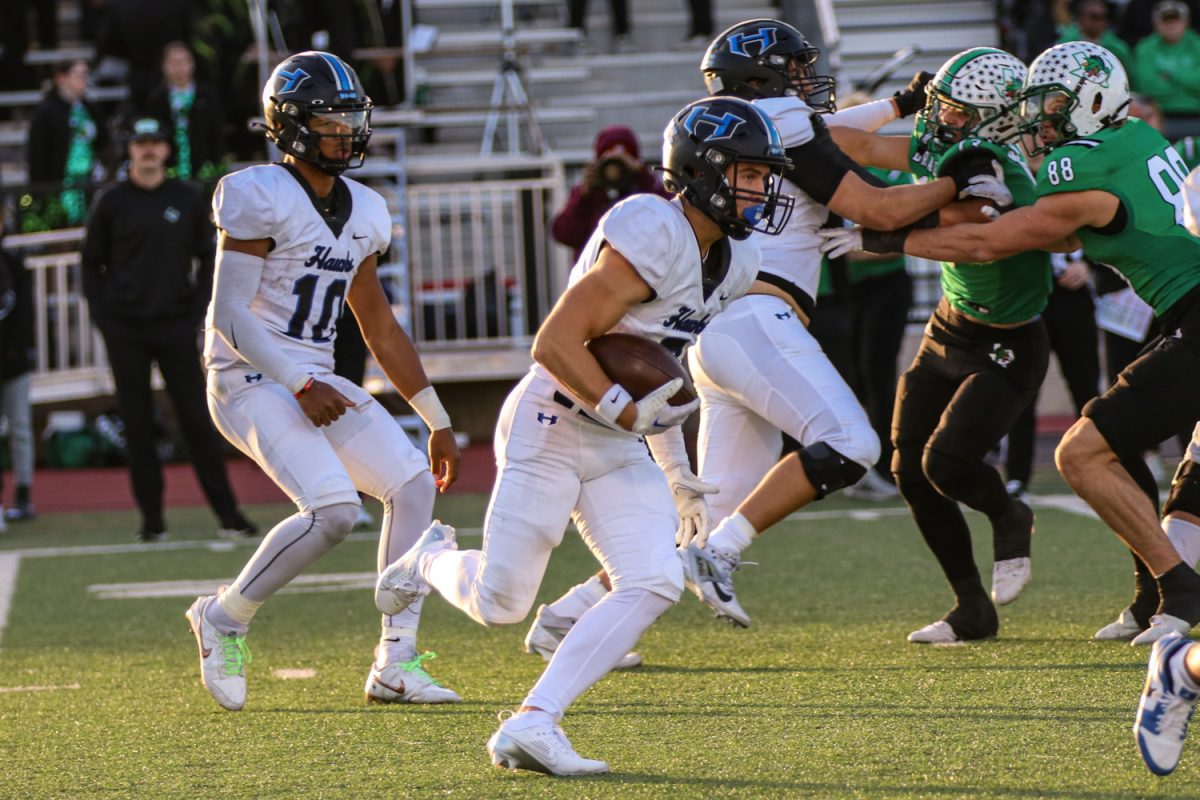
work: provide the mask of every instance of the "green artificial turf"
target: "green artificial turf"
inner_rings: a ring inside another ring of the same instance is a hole
[[[939,617],[951,603],[948,590],[907,514],[874,512],[901,507],[831,499],[812,507],[820,515],[781,524],[745,554],[761,564],[738,572],[739,592],[754,621],[750,630],[729,629],[689,595],[650,630],[639,645],[647,666],[607,677],[572,708],[563,725],[581,754],[610,761],[612,775],[566,780],[493,769],[483,748],[500,710],[516,706],[541,670],[541,660],[520,650],[526,626],[483,629],[434,596],[426,602],[421,644],[439,653],[429,670],[466,699],[458,706],[364,706],[361,693],[379,624],[368,590],[278,594],[263,607],[250,634],[249,701],[241,713],[221,711],[199,684],[197,654],[182,614],[193,598],[99,599],[88,588],[100,584],[233,578],[250,555],[250,543],[222,550],[177,545],[185,539],[210,536],[214,522],[203,510],[172,511],[172,545],[68,556],[30,549],[128,542],[134,525],[132,514],[51,515],[15,526],[0,541],[0,555],[21,553],[11,612],[0,646],[0,689],[54,686],[43,691],[0,691],[0,797],[124,798],[725,797],[1081,798],[1200,795],[1200,744],[1193,744],[1175,775],[1156,779],[1141,765],[1130,729],[1144,673],[1146,650],[1088,640],[1121,609],[1130,596],[1131,559],[1099,521],[1061,510],[1039,510],[1033,583],[1016,603],[1001,610],[1001,637],[995,642],[942,649],[909,645],[906,633]],[[595,569],[595,561],[572,534],[550,562],[539,602],[548,601]],[[374,570],[375,543],[361,535],[339,546],[311,570],[315,574]],[[462,527],[478,527],[486,497],[440,499],[438,514]],[[971,514],[981,572],[989,576],[991,547],[984,519]],[[264,528],[288,511],[277,506],[250,509]],[[315,669],[311,679],[280,679],[276,669]]]

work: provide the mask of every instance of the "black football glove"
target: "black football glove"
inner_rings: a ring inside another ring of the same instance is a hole
[[[916,73],[905,89],[893,93],[893,99],[898,109],[900,117],[909,117],[924,107],[927,97],[927,85],[934,77],[934,73],[922,70]]]

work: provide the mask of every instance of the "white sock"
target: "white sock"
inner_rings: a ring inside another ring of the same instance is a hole
[[[553,658],[522,704],[540,709],[560,717],[576,698],[604,677],[637,642],[646,629],[673,604],[672,600],[644,589],[611,590],[602,600],[580,617],[559,646]]]
[[[554,624],[569,625],[579,618],[602,599],[608,591],[600,580],[599,576],[593,576],[586,581],[573,587],[559,599],[547,605],[542,617],[551,616],[547,623]]]
[[[1161,522],[1164,532],[1185,564],[1194,569],[1200,559],[1200,527],[1194,524],[1178,518],[1168,516]]]
[[[224,635],[244,635],[252,619],[262,603],[251,601],[243,597],[235,586],[227,586],[222,588],[214,600],[207,607],[204,613],[205,618]]]
[[[744,516],[736,511],[720,522],[708,539],[708,544],[715,549],[735,552],[739,554],[749,547],[757,532]]]
[[[395,627],[389,626],[386,621],[389,617],[385,617],[377,657],[377,662],[381,667],[399,661],[409,661],[417,655],[416,640],[417,629]]]
[[[513,731],[524,730],[531,727],[553,727],[558,721],[554,715],[540,710],[531,710],[516,713],[502,724]]]
[[[1200,692],[1200,686],[1197,682],[1190,674],[1186,667],[1185,659],[1189,651],[1194,645],[1190,644],[1181,648],[1170,657],[1168,665],[1173,675],[1177,677],[1184,687],[1193,692]]]

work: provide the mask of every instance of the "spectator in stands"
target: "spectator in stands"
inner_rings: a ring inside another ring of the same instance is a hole
[[[196,475],[220,523],[218,534],[225,537],[252,536],[258,531],[238,509],[227,476],[220,441],[209,417],[197,343],[198,331],[210,297],[215,251],[215,236],[206,201],[195,186],[166,176],[165,167],[172,146],[164,125],[151,117],[135,120],[129,139],[129,178],[101,193],[93,203],[82,253],[83,287],[92,315],[105,341],[125,431],[132,486],[143,520],[136,537],[143,542],[159,541],[165,536],[162,472],[155,446],[151,365],[157,363],[188,447]]]
[[[1164,120],[1163,135],[1173,142],[1183,136],[1200,134],[1200,35],[1188,27],[1190,13],[1187,5],[1180,0],[1161,0],[1153,8],[1154,33],[1139,43],[1135,49],[1133,82],[1135,91],[1152,96],[1162,109]]]
[[[82,190],[69,187],[83,187],[100,179],[103,173],[101,153],[107,141],[105,127],[96,110],[85,98],[89,80],[89,70],[86,61],[76,60],[58,65],[54,70],[52,87],[34,113],[30,126],[27,148],[28,178],[38,191],[49,189],[51,184],[68,188],[60,194],[64,225],[80,224],[86,213],[86,201]]]
[[[1074,21],[1064,28],[1057,42],[1086,41],[1104,47],[1115,55],[1128,72],[1133,68],[1132,50],[1109,26],[1110,8],[1106,0],[1077,0],[1072,6]]]
[[[0,248],[0,318],[0,378],[3,382],[3,412],[8,419],[9,439],[17,481],[16,504],[6,513],[0,513],[0,533],[7,529],[5,519],[30,519],[34,514],[29,492],[32,481],[33,450],[29,398],[30,373],[33,358],[32,331],[33,310],[29,276],[19,255]],[[6,210],[0,207],[0,243],[6,229]]]
[[[1135,48],[1139,42],[1154,33],[1154,26],[1152,16],[1154,7],[1161,0],[1128,0],[1119,16],[1120,21],[1116,32],[1131,48]],[[1192,28],[1200,32],[1200,0],[1182,0],[1188,8]]]
[[[36,14],[37,41],[42,49],[54,49],[58,47],[57,0],[8,0],[3,4],[4,20],[0,30],[0,43],[3,47],[3,52],[0,56],[0,89],[9,90],[32,88],[34,71],[23,64],[29,41],[27,22],[30,10]]]
[[[632,52],[634,48],[630,31],[628,0],[609,0],[612,24],[613,41],[612,50],[617,53],[623,53]],[[568,25],[579,30],[581,34],[586,36],[586,20],[588,0],[567,0],[568,20]],[[581,46],[582,53],[587,51],[586,40]]]
[[[632,129],[618,125],[605,128],[598,133],[594,145],[595,158],[584,167],[581,181],[574,186],[565,205],[553,219],[552,233],[556,241],[573,248],[576,259],[602,216],[616,203],[628,196],[643,193],[652,193],[669,198],[659,180],[640,159],[640,146],[636,135]]]
[[[163,52],[162,69],[164,81],[150,93],[147,103],[147,115],[164,121],[173,144],[173,169],[175,177],[194,180],[213,185],[223,172],[221,165],[224,156],[223,115],[217,92],[212,86],[195,80],[195,59],[189,46],[182,41],[168,43]]]
[[[705,51],[713,36],[713,5],[712,0],[688,0],[689,12],[689,32],[682,42],[681,49]]]
[[[1090,263],[1081,250],[1068,254],[1057,253],[1050,255],[1054,283],[1042,316],[1046,325],[1050,347],[1054,352],[1071,396],[1076,415],[1080,414],[1084,405],[1097,394],[1100,388],[1100,368],[1095,310],[1089,284]],[[1036,435],[1036,411],[1037,399],[1036,395],[1009,431],[1006,465],[1007,491],[1014,497],[1022,499],[1032,476]]]
[[[903,253],[875,254],[860,251],[847,254],[845,267],[848,286],[851,368],[848,381],[866,412],[881,442],[881,454],[873,469],[857,484],[846,489],[847,495],[861,499],[890,499],[898,495],[891,469],[892,450],[891,427],[898,376],[898,358],[906,327],[913,294],[912,281],[907,270],[907,258]],[[888,185],[900,185],[913,182],[912,174],[905,171],[868,168],[869,172]]]
[[[201,4],[190,0],[105,0],[105,11],[97,44],[97,58],[108,56],[125,60],[129,66],[128,83],[132,108],[143,113],[149,93],[162,81],[161,61],[166,44],[177,41],[191,41]]]

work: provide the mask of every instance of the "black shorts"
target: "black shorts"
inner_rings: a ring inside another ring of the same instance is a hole
[[[1187,307],[1171,310],[1164,322],[1163,333],[1120,373],[1115,384],[1084,407],[1082,414],[1091,419],[1114,453],[1120,458],[1135,456],[1188,428],[1200,418],[1200,298],[1188,296],[1179,302]]]
[[[1040,319],[1017,328],[995,328],[975,321],[955,310],[943,299],[931,318],[914,362],[900,379],[892,428],[893,443],[911,461],[926,447],[974,461],[981,461],[988,451],[1007,433],[1016,419],[1036,395],[1048,368],[1049,344],[1045,326]]]

